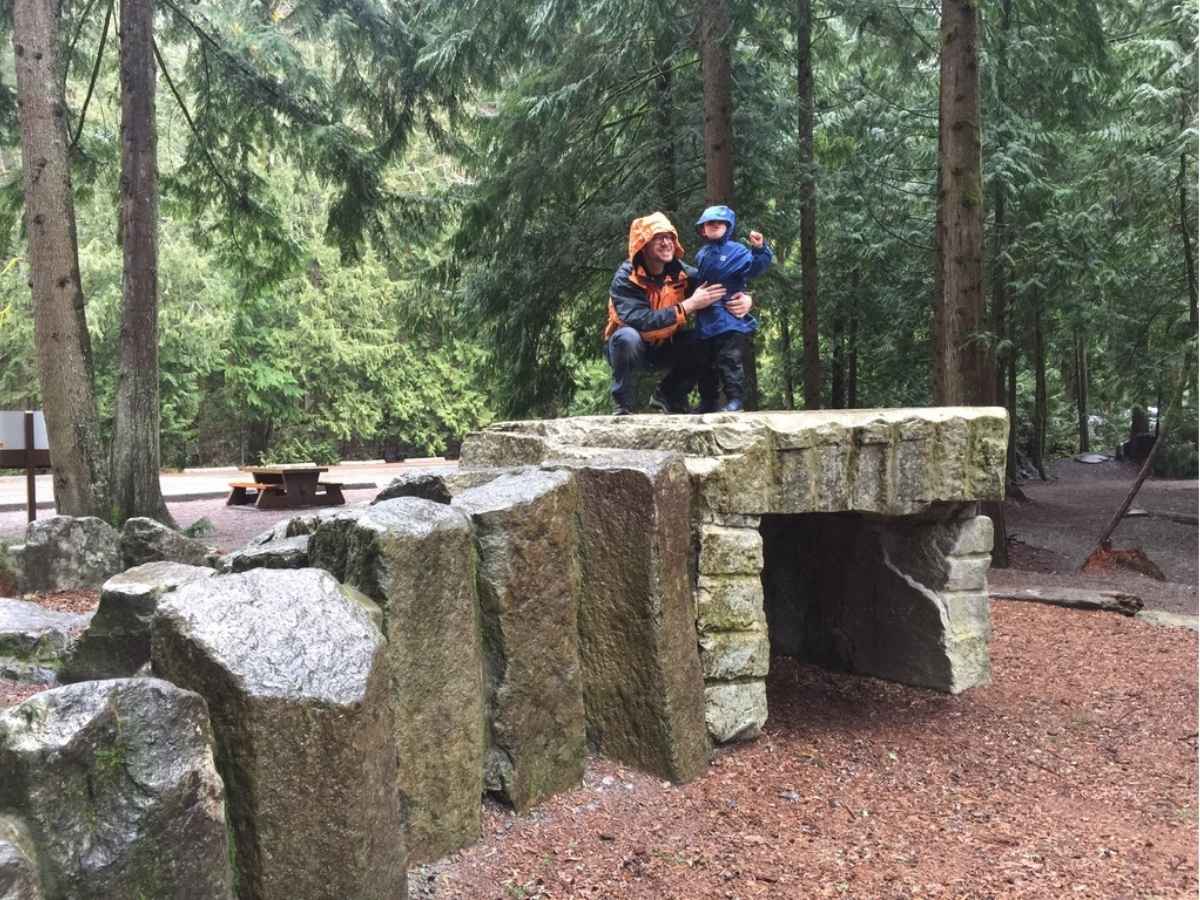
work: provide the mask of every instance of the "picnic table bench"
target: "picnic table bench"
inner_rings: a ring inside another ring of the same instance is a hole
[[[230,482],[231,492],[226,504],[232,506],[253,504],[260,509],[276,509],[339,505],[345,502],[341,483],[321,481],[319,476],[329,468],[309,463],[241,467],[240,471],[248,473],[254,479]]]

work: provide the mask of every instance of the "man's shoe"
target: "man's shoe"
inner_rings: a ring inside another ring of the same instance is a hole
[[[671,402],[660,390],[655,390],[648,403],[648,405],[651,411],[662,414],[667,414],[688,413],[689,409],[686,403]]]
[[[728,401],[725,405],[720,408],[719,412],[739,412],[743,410],[743,401],[740,399],[733,399]]]
[[[700,414],[704,414],[717,412],[719,408],[719,400],[706,400],[702,398],[697,411]]]

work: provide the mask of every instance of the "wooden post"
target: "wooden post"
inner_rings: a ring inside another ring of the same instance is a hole
[[[24,413],[24,445],[27,489],[27,517],[30,522],[36,520],[36,482],[33,464],[34,456],[34,411],[27,409]]]

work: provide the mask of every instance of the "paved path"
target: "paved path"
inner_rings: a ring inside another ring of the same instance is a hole
[[[178,472],[164,472],[161,477],[162,493],[168,502],[228,496],[229,482],[242,479],[244,475],[235,467],[188,469]],[[375,461],[347,462],[333,467],[323,476],[326,480],[342,482],[349,489],[386,486],[399,473],[413,469],[446,464],[443,458],[423,458],[397,463],[386,463]],[[27,497],[25,476],[0,476],[0,512],[14,512],[26,510]],[[47,474],[36,477],[36,493],[39,510],[53,510],[52,477]]]

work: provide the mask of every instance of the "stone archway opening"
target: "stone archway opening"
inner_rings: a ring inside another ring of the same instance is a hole
[[[952,693],[988,680],[986,642],[989,629],[985,582],[991,538],[990,522],[954,507],[924,516],[892,517],[850,512],[763,515],[759,527],[763,549],[762,578],[764,609],[771,652],[837,671],[863,674]]]

